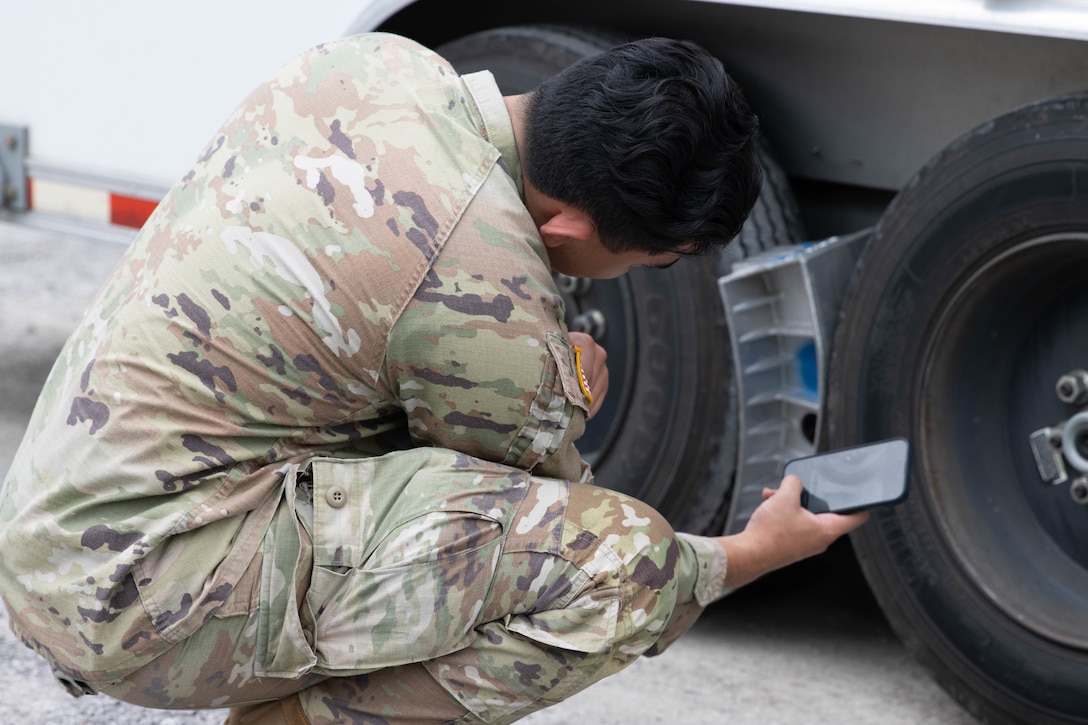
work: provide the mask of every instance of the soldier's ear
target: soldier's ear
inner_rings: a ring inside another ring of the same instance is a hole
[[[578,209],[565,205],[561,205],[558,210],[539,227],[540,233],[546,245],[550,247],[560,246],[570,240],[586,241],[595,237],[597,233],[595,225],[589,215]]]

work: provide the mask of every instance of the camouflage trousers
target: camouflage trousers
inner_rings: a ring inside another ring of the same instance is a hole
[[[118,699],[148,707],[177,709],[225,707],[290,697],[310,723],[507,723],[562,700],[626,666],[640,655],[660,652],[692,624],[705,605],[722,593],[725,565],[723,549],[713,540],[676,533],[655,510],[627,496],[591,485],[530,476],[525,472],[438,449],[417,449],[372,459],[315,461],[309,469],[290,473],[284,502],[268,530],[263,551],[236,588],[233,604],[207,621],[195,634],[124,680],[96,688]]]

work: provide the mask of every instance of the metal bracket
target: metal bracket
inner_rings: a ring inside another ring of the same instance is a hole
[[[28,182],[26,162],[29,136],[27,127],[0,124],[0,208],[18,211],[26,211],[29,205]]]
[[[1065,422],[1053,427],[1044,427],[1030,434],[1029,441],[1041,480],[1045,483],[1052,485],[1060,484],[1069,480],[1061,450],[1062,438],[1062,432]]]

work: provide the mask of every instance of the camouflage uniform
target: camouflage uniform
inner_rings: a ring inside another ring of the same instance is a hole
[[[16,634],[45,657],[73,693],[100,691],[154,708],[213,707],[285,696],[296,691],[311,722],[336,722],[350,712],[372,712],[395,721],[419,703],[406,682],[447,692],[454,712],[487,722],[508,721],[566,696],[677,636],[721,590],[725,566],[723,550],[711,540],[674,534],[651,508],[594,486],[572,443],[584,428],[585,405],[544,247],[520,198],[521,177],[510,119],[489,73],[458,77],[442,58],[400,37],[368,34],[327,44],[301,56],[249,96],[161,204],[92,305],[51,372],[0,497],[0,585]]]

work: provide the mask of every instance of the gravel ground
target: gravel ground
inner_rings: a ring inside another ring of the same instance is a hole
[[[660,657],[640,660],[624,671],[557,706],[522,720],[529,725],[650,725],[656,723],[692,725],[840,725],[844,724],[917,725],[970,725],[974,723],[901,648],[866,588],[846,542],[840,542],[826,555],[768,577],[711,607],[691,632]],[[40,387],[65,337],[76,323],[84,307],[124,249],[116,243],[95,242],[55,232],[47,233],[0,222],[0,344],[6,370],[0,378],[0,472],[6,471]],[[46,665],[15,640],[0,607],[0,724],[101,725],[160,725],[222,723],[226,710],[165,712],[134,707],[103,697],[70,698],[53,680]]]

